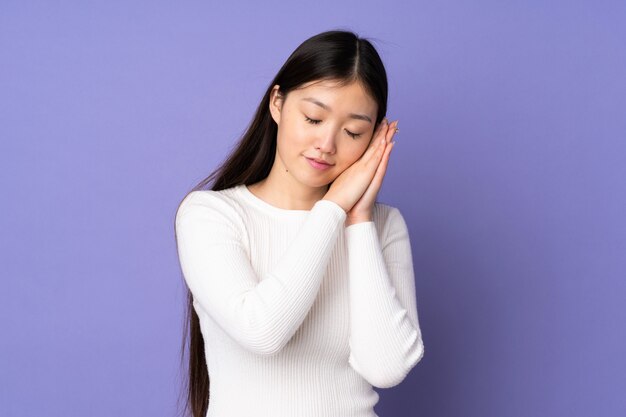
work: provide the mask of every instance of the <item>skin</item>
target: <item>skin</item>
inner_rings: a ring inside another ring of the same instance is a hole
[[[397,121],[387,125],[385,118],[378,126],[374,125],[378,105],[366,92],[359,82],[340,87],[336,82],[327,80],[309,83],[283,97],[279,94],[278,85],[273,87],[270,98],[270,112],[278,127],[276,156],[268,178],[247,187],[256,196],[277,207],[290,210],[310,210],[317,201],[323,198],[332,200],[343,206],[347,213],[346,225],[372,220],[372,213],[375,200],[383,180],[393,144],[391,140],[396,131]],[[328,161],[332,166],[325,170],[318,170],[312,167],[304,156]],[[371,121],[349,117],[351,113],[367,116]],[[326,109],[304,98],[313,98],[330,108]],[[348,133],[359,134],[355,139]]]

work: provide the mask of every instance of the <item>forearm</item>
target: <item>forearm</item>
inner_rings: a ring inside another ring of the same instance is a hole
[[[194,299],[231,337],[250,350],[259,354],[275,354],[287,343],[306,316],[316,296],[337,237],[342,233],[345,216],[343,209],[331,202],[321,202],[317,203],[293,240],[274,266],[259,277],[253,268],[243,240],[227,204],[210,194],[196,193],[180,208],[177,218],[177,242],[181,265],[185,279]]]
[[[359,222],[346,229],[349,260],[350,300],[351,322],[350,345],[351,349],[350,364],[373,385],[381,387],[389,387],[398,384],[421,358],[423,353],[423,346],[413,302],[407,301],[415,297],[413,290],[413,271],[407,259],[404,264],[395,262],[400,250],[407,247],[409,241],[401,242],[390,248],[386,259],[380,244],[374,222]],[[392,272],[397,283],[393,283]]]

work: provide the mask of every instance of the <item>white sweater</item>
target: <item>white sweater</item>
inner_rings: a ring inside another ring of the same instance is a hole
[[[417,315],[411,247],[406,224],[398,208],[376,202],[372,221],[345,226],[346,212],[337,204],[328,200],[318,200],[311,210],[287,210],[273,206],[256,196],[244,184],[220,191],[193,191],[185,197],[176,215],[176,231],[179,259],[185,280],[193,296],[195,310],[199,316],[210,380],[210,396],[207,417],[377,417],[373,408],[380,398],[372,386],[387,388],[399,384],[423,356],[424,349]]]

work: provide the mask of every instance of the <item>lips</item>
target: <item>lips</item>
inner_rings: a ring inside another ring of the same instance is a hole
[[[305,157],[310,166],[317,170],[324,171],[328,169],[333,166],[322,160],[322,162],[319,162],[320,160],[316,158],[311,158]]]
[[[326,161],[320,159],[314,158],[305,157],[308,159],[316,162],[320,164],[323,164],[328,165],[330,166],[334,164],[331,164]]]

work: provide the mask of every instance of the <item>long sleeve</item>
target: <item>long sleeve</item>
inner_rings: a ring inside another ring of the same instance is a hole
[[[384,238],[381,245],[374,221],[352,224],[345,229],[349,260],[349,285],[351,322],[349,364],[371,384],[381,388],[388,388],[399,384],[413,367],[421,360],[424,350],[416,306],[414,274],[411,249],[407,226],[399,210],[393,206],[388,215],[383,231]]]
[[[343,232],[346,213],[338,204],[327,200],[319,200],[310,211],[293,240],[272,269],[264,277],[258,277],[253,269],[244,244],[241,223],[228,203],[211,192],[193,191],[182,201],[176,216],[176,235],[179,258],[185,280],[195,300],[227,334],[248,350],[263,355],[272,355],[278,353],[290,339],[304,320],[316,297],[326,268],[339,234]]]

